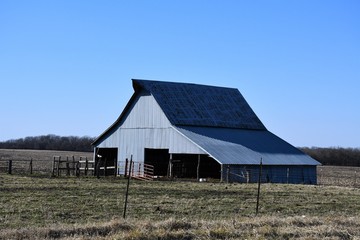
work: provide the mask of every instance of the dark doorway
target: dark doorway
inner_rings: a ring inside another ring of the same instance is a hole
[[[195,154],[173,154],[173,161],[172,159],[173,167],[173,176],[180,178],[197,178],[197,172],[199,155]],[[201,178],[209,178],[220,179],[221,173],[221,165],[212,158],[205,155],[200,155],[199,176]]]
[[[96,150],[95,163],[95,172],[94,170],[95,175],[103,176],[116,175],[117,171],[117,166],[118,148],[97,148]]]
[[[167,176],[169,160],[170,157],[168,149],[153,149],[145,148],[145,164],[149,164],[154,166],[154,176]]]

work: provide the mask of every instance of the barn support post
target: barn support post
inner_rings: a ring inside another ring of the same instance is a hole
[[[199,181],[200,177],[200,173],[199,175],[200,171],[200,162],[201,156],[202,155],[198,154],[198,158],[197,169],[197,180]]]
[[[172,172],[173,168],[172,170],[173,166],[172,161],[173,160],[172,157],[173,157],[171,153],[170,155],[168,167],[168,177],[171,178],[172,178],[172,174],[173,176]]]
[[[222,164],[221,163],[221,167],[220,171],[221,175],[220,178],[220,182],[223,182],[224,180],[224,171],[223,173],[224,169],[224,165]]]
[[[226,183],[229,183],[230,171],[230,167],[231,166],[227,165],[227,170],[226,179]]]
[[[105,158],[104,161],[104,178],[106,176],[107,166],[107,158]]]
[[[116,158],[114,160],[114,177],[117,177],[118,173],[118,162]]]
[[[289,166],[287,169],[287,176],[286,174],[287,178],[287,184],[289,184]]]

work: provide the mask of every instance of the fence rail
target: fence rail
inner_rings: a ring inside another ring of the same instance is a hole
[[[91,175],[93,176],[96,170],[95,162],[91,159],[84,157],[73,159],[73,157],[69,157],[62,159],[55,159],[60,161],[59,169],[54,168],[54,160],[48,160],[34,159],[24,160],[22,159],[18,160],[14,159],[0,160],[0,173],[21,174],[32,174],[55,175],[59,175],[63,174],[70,175],[77,175],[76,170],[78,174],[87,175]],[[323,185],[340,186],[360,188],[360,167],[327,166],[319,166],[317,169],[317,185]],[[140,163],[134,163],[132,175],[148,178],[152,178],[154,172],[154,168],[153,166]],[[249,183],[258,174],[254,169],[253,172],[249,170],[242,172],[229,172],[229,178],[234,177],[243,179],[242,183]],[[126,163],[119,163],[119,172],[128,172]],[[262,174],[261,182],[268,182],[266,178],[266,174]],[[104,169],[104,166],[100,166],[100,170]],[[111,168],[111,166],[107,166],[106,169]],[[285,177],[291,177],[291,175]]]
[[[32,174],[36,173],[43,174],[49,174],[51,170],[51,161],[47,160],[37,160],[31,159],[29,160],[0,160],[0,173],[3,172],[11,174]]]
[[[88,157],[80,157],[80,160],[76,160],[74,156],[61,159],[61,156],[54,156],[52,160],[47,160],[31,159],[27,160],[21,159],[18,160],[14,159],[0,160],[0,173],[17,174],[39,174],[44,175],[59,176],[64,174],[64,173],[68,176],[73,175],[73,176],[82,174],[87,175],[94,175],[94,161],[86,159]]]

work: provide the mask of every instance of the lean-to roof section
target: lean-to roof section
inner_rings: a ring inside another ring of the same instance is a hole
[[[262,158],[265,165],[320,165],[320,163],[310,157],[272,133],[266,130],[259,130],[259,131],[239,129],[205,127],[183,126],[178,126],[176,129],[208,153],[219,162],[222,164],[256,165],[260,163],[260,158]]]

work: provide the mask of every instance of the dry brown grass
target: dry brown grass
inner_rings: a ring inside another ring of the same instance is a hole
[[[332,186],[317,186],[274,184],[263,184],[260,201],[260,212],[258,216],[254,215],[257,184],[234,184],[179,182],[147,182],[131,181],[127,221],[121,219],[126,181],[120,178],[105,178],[100,179],[85,177],[52,178],[9,175],[0,172],[0,239],[113,239],[275,239],[360,239],[360,190],[352,185],[346,187]],[[72,156],[74,152],[32,151],[11,151],[7,154],[16,154],[35,158],[51,160],[53,155]],[[342,173],[349,175],[353,169],[324,166],[321,173],[334,174],[340,177]],[[337,184],[334,180],[327,184]],[[5,150],[0,150],[1,155]],[[83,156],[82,152],[77,156]]]
[[[0,233],[0,239],[105,239],[103,240],[118,239],[130,240],[139,239],[143,240],[160,239],[166,240],[183,239],[305,239],[360,239],[360,217],[354,217],[349,218],[339,217],[331,218],[311,217],[301,216],[280,218],[272,216],[262,216],[260,217],[248,217],[236,218],[225,220],[198,220],[186,218],[182,219],[174,219],[172,218],[160,221],[136,220],[132,219],[128,220],[113,220],[106,223],[69,226],[55,226],[44,228],[26,228],[14,230],[5,230]]]
[[[259,215],[255,217],[256,184],[234,184],[179,182],[149,182],[131,181],[127,220],[121,220],[126,180],[119,178],[82,178],[70,177],[66,178],[26,177],[0,174],[0,239],[199,239],[360,239],[360,217],[360,189],[330,186],[315,186],[276,184],[263,184]]]

